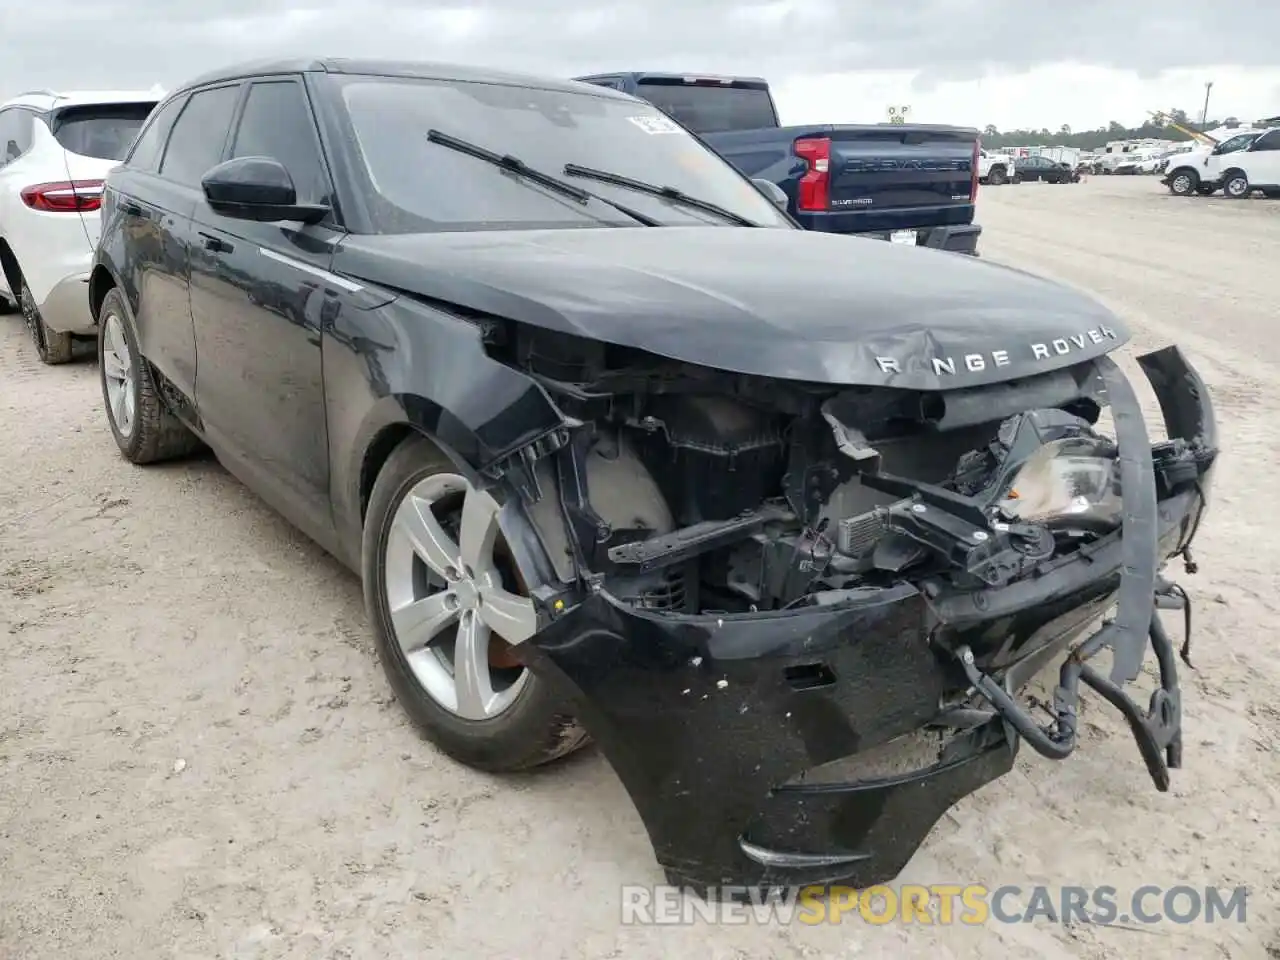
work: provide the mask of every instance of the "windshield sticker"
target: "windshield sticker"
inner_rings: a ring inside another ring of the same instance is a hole
[[[664,134],[677,134],[683,132],[681,127],[665,116],[657,115],[647,115],[645,116],[633,116],[626,118],[646,133],[651,135]]]

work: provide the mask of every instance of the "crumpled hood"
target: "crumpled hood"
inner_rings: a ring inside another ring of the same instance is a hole
[[[333,270],[348,277],[533,325],[727,371],[821,383],[943,389],[1008,380],[1063,367],[1109,352],[1130,337],[1129,329],[1104,306],[1071,289],[1017,270],[966,256],[874,240],[797,230],[718,227],[672,227],[460,232],[344,238],[334,257]]]

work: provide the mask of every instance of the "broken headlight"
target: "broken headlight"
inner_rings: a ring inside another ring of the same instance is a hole
[[[1108,532],[1119,527],[1123,515],[1114,448],[1104,441],[1086,435],[1049,441],[1040,447],[1019,466],[996,505],[1008,519],[1055,528],[1066,527]]]

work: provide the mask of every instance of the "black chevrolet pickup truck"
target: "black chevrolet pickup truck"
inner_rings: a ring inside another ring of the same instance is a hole
[[[978,182],[979,133],[976,129],[942,125],[890,124],[782,126],[766,80],[755,78],[700,76],[639,72],[579,76],[578,80],[619,90],[650,102],[699,137],[747,176],[772,181],[788,195],[788,210],[806,229],[843,234],[852,234],[976,255],[981,227],[973,222]]]

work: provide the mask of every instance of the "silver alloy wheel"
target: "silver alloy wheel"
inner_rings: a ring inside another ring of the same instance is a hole
[[[1236,197],[1242,196],[1248,188],[1248,182],[1242,177],[1236,177],[1228,180],[1226,184],[1226,190],[1231,196]]]
[[[438,474],[419,480],[397,507],[384,549],[385,595],[395,638],[415,679],[436,704],[465,719],[475,721],[494,719],[510,707],[529,678],[524,667],[497,669],[491,666],[490,645],[495,637],[513,646],[527,640],[538,628],[533,601],[510,591],[504,584],[495,548],[500,546],[498,519],[499,505],[489,493],[475,489],[460,475]],[[459,514],[456,537],[441,522],[451,514]]]
[[[122,322],[116,314],[109,314],[104,323],[104,345],[102,357],[102,374],[105,384],[110,416],[121,437],[127,438],[132,434],[136,409],[136,387],[130,350],[124,334]]]
[[[1175,193],[1180,194],[1192,193],[1193,187],[1190,176],[1186,174],[1181,174],[1175,178],[1172,185]]]

